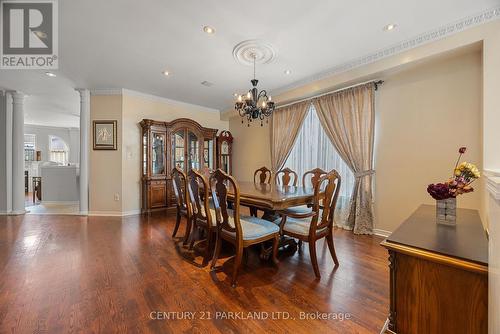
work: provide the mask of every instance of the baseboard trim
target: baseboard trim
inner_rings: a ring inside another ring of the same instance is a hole
[[[373,232],[373,234],[381,237],[387,238],[392,232],[380,229],[374,229]]]
[[[88,216],[94,216],[113,217],[124,217],[136,215],[140,215],[142,211],[138,210],[130,210],[132,211],[127,211],[123,212],[119,211],[90,211],[88,212]]]
[[[40,204],[45,205],[78,205],[79,203],[79,201],[41,201]]]

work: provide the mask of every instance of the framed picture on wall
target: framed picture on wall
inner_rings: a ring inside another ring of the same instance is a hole
[[[93,120],[93,150],[117,150],[117,120]]]

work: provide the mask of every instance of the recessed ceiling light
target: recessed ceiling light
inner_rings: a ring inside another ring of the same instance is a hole
[[[287,75],[290,75],[291,74],[291,70],[287,69],[283,72]]]
[[[214,83],[208,81],[205,81],[201,82],[201,84],[207,87],[210,87],[214,85]]]
[[[210,26],[204,26],[203,29],[204,32],[210,35],[215,34],[215,28],[214,28]]]
[[[56,74],[52,72],[45,72],[46,75],[50,77],[56,77]]]
[[[389,24],[383,27],[384,32],[385,31],[390,31],[396,28],[398,26],[395,24]]]
[[[165,76],[169,76],[170,74],[170,72],[166,70],[162,71],[162,74]]]

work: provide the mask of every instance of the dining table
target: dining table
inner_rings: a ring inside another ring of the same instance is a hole
[[[284,185],[280,185],[273,183],[270,184],[247,181],[238,181],[237,185],[239,189],[240,197],[240,205],[244,206],[253,207],[263,210],[264,214],[261,218],[270,221],[274,221],[279,218],[277,211],[284,210],[291,207],[313,204],[314,194],[314,188],[310,187]],[[280,249],[293,249],[294,252],[297,248],[297,242],[292,238],[281,236],[279,245]],[[262,248],[260,255],[262,259],[269,259],[271,252],[271,247]],[[228,191],[228,201],[234,202],[235,191],[230,185]]]
[[[274,212],[280,210],[284,210],[291,207],[303,205],[312,204],[314,195],[314,188],[310,187],[284,185],[260,183],[248,181],[239,181],[237,183],[240,194],[240,205],[257,207],[258,208],[268,212]],[[234,190],[229,186],[228,193],[228,198],[230,201],[234,201]]]

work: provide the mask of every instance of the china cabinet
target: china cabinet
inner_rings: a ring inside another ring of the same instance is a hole
[[[175,203],[170,174],[172,169],[177,165],[187,173],[191,168],[198,169],[205,167],[212,169],[215,167],[216,155],[216,137],[217,129],[205,128],[193,120],[182,118],[169,122],[156,121],[147,119],[142,120],[140,124],[142,128],[142,212],[148,212],[161,209],[175,209]]]
[[[228,131],[224,129],[217,137],[217,168],[220,168],[230,175],[232,174],[232,147],[233,139],[232,134]]]

